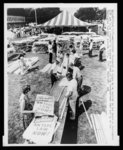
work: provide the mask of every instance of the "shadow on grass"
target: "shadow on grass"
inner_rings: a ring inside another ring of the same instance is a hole
[[[89,55],[89,53],[85,53],[82,55]]]
[[[90,57],[97,57],[99,55],[95,54],[97,55],[93,55]]]

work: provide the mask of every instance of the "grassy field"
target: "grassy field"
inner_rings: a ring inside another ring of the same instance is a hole
[[[33,71],[35,72],[30,72],[30,73],[23,76],[16,75],[12,74],[8,74],[8,142],[11,143],[23,143],[24,141],[22,137],[22,135],[24,131],[22,122],[22,118],[19,109],[19,98],[21,94],[21,87],[26,83],[30,84],[31,86],[31,91],[30,95],[33,101],[35,98],[36,94],[41,93],[45,93],[49,94],[51,87],[51,83],[49,75],[43,75],[38,71]],[[106,62],[99,62],[97,57],[90,58],[86,55],[84,55],[82,59],[83,64],[86,68],[82,71],[83,77],[84,79],[83,84],[91,87],[91,92],[88,96],[84,97],[83,98],[84,102],[86,100],[92,100],[92,106],[88,109],[88,114],[93,113],[100,113],[106,109]],[[96,143],[94,132],[90,127],[86,116],[85,113],[84,113],[79,116],[78,123],[77,139],[77,143],[81,144],[86,143]],[[46,54],[35,54],[29,53],[25,56],[28,57],[37,56],[39,57],[39,61],[36,65],[40,65],[40,69],[44,67],[48,62],[48,55]],[[96,54],[97,52],[98,51],[93,52]]]

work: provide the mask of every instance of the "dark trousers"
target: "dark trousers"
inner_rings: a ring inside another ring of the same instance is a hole
[[[89,50],[89,57],[93,56],[92,55],[92,50],[93,49]]]
[[[49,63],[52,63],[52,59],[53,55],[52,53],[49,53]]]
[[[77,80],[77,84],[78,82],[77,87],[77,92],[78,90],[78,93],[81,88],[83,80],[83,76],[82,76],[78,79]]]
[[[52,72],[51,77],[51,83],[53,87],[54,82],[58,81],[57,80],[56,74],[55,76]]]
[[[103,51],[100,51],[99,54],[99,61],[102,61],[103,59]]]

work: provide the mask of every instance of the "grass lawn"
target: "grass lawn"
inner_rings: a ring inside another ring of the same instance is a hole
[[[22,118],[19,109],[19,98],[21,94],[21,87],[26,83],[30,84],[31,86],[31,91],[30,95],[33,101],[38,93],[45,93],[49,94],[51,88],[51,84],[49,75],[42,75],[38,70],[34,72],[32,72],[23,76],[11,74],[8,74],[8,143],[23,143],[24,141],[22,137],[22,135],[24,131],[22,122]],[[84,98],[83,96],[83,100],[92,100],[92,106],[88,109],[88,114],[93,113],[100,113],[106,109],[106,62],[99,62],[97,57],[90,58],[86,55],[84,55],[82,59],[83,64],[85,68],[82,72],[84,80],[83,83],[85,85],[89,85],[92,89],[90,94]],[[86,143],[96,143],[94,132],[90,127],[86,116],[85,113],[84,113],[79,116],[78,123],[77,139],[77,143],[81,144]],[[38,56],[39,60],[37,64],[35,64],[35,66],[39,65],[41,70],[48,62],[48,55],[46,54],[37,54],[27,53],[26,57]],[[97,53],[97,51],[94,52]]]

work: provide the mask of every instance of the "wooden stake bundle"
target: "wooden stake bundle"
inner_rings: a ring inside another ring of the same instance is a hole
[[[66,104],[67,102],[67,98],[63,98],[65,99],[64,102],[65,100],[64,104],[61,114],[60,119],[62,119],[64,111],[65,111]]]
[[[97,144],[98,142],[98,138],[97,133],[94,122],[92,114],[90,115],[93,127],[96,138]]]
[[[85,113],[89,122],[90,127],[92,128],[92,124],[88,115],[84,104],[82,99],[82,104],[84,108]]]
[[[65,97],[62,101],[61,105],[60,105],[59,109],[61,109],[65,101]]]
[[[102,124],[101,115],[97,114],[97,118],[98,118],[101,129],[102,137],[103,143],[105,143],[106,145],[107,141],[106,143],[106,138]]]
[[[102,141],[100,133],[100,128],[96,118],[96,116],[97,115],[93,114],[95,124],[97,132],[97,135],[99,140],[99,144],[102,144]]]
[[[98,145],[99,141],[99,140],[96,128],[94,120],[93,114],[90,115],[93,125],[93,127],[95,134],[97,142]]]
[[[97,141],[98,144],[106,144],[107,143],[106,138],[103,127],[102,126],[101,115],[97,114],[91,114],[91,116],[90,114],[91,118],[94,129],[95,134]]]

